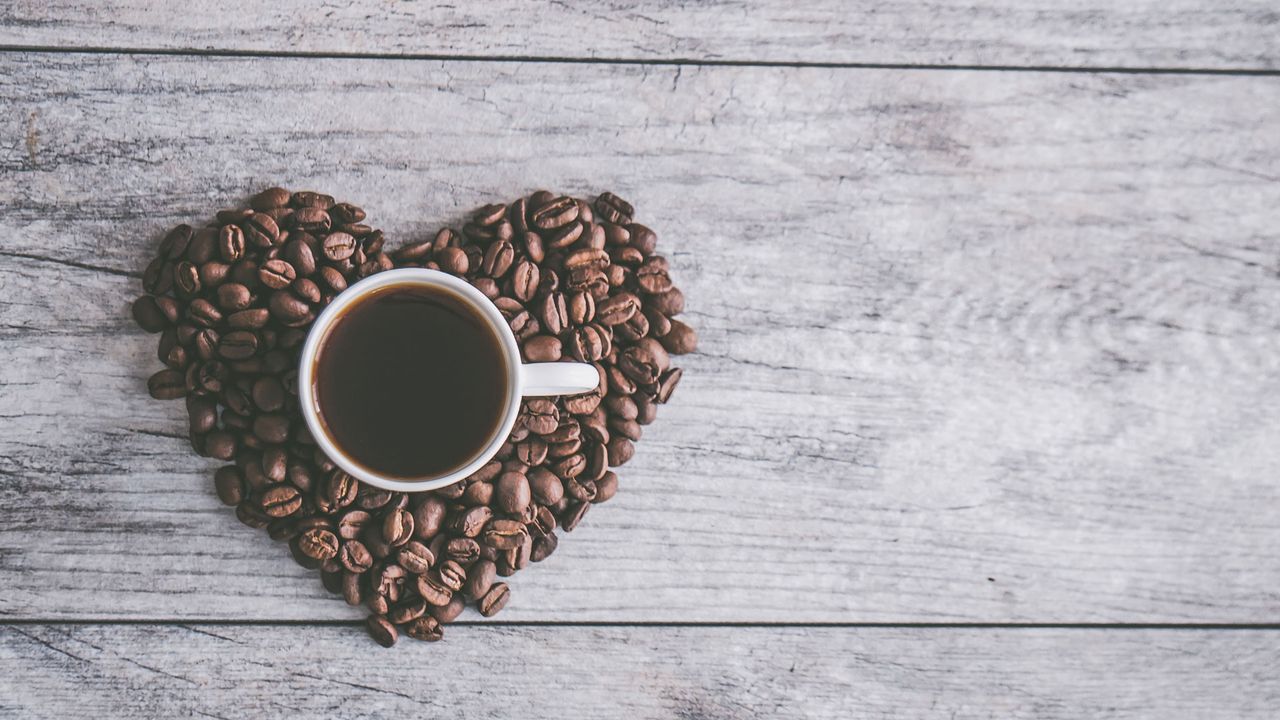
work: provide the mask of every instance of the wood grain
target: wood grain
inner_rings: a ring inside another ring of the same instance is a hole
[[[132,328],[126,314],[142,264],[167,225],[198,220],[270,183],[317,187],[360,202],[396,240],[421,237],[475,205],[547,186],[583,194],[611,188],[633,199],[669,254],[703,342],[675,399],[646,434],[617,499],[595,510],[550,560],[516,577],[508,620],[799,621],[1266,622],[1279,611],[1280,451],[1280,331],[1275,213],[1280,193],[1280,84],[1258,78],[511,63],[5,54],[0,63],[0,283],[0,505],[0,614],[12,618],[356,618],[263,536],[244,529],[214,499],[208,470],[185,446],[180,404],[147,399],[143,379],[156,368],[153,339]]]
[[[1280,687],[1273,669],[1280,660],[1280,636],[1270,631],[1176,631],[962,630],[957,629],[460,627],[434,646],[404,641],[390,651],[377,647],[353,627],[139,626],[0,626],[0,672],[9,686],[0,696],[0,713],[21,718],[128,717],[382,718],[403,716],[504,717],[555,717],[585,714],[600,718],[861,718],[912,717],[1133,720],[1176,717],[1233,720],[1273,718]]]
[[[798,3],[781,0],[686,2],[623,2],[526,3],[513,0],[466,3],[339,0],[318,5],[300,0],[158,3],[141,0],[109,0],[87,4],[78,0],[12,0],[0,9],[0,43],[10,45],[278,52],[540,57],[595,59],[1023,66],[1275,69],[1280,66],[1280,15],[1270,0],[1134,0],[1121,4],[1091,0],[1064,4],[1037,0],[941,0],[925,4],[873,2],[869,0],[821,0]]]

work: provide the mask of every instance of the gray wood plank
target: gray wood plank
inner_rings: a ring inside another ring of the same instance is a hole
[[[12,0],[0,9],[0,44],[63,47],[144,48],[281,52],[404,54],[720,61],[981,65],[1275,69],[1280,66],[1280,17],[1269,0],[1133,0],[1122,4],[1092,0],[1066,4],[1033,0],[946,0],[928,3],[885,3],[866,0],[660,2],[525,3],[512,0],[472,3],[365,1],[340,0],[319,6],[302,0],[203,2],[159,5],[145,0],[109,0],[87,4],[78,0]]]
[[[1280,291],[1274,209],[1280,202],[1280,83],[1249,78],[648,67],[278,59],[11,55],[0,58],[0,224],[0,492],[7,515],[0,532],[0,614],[31,618],[355,618],[264,537],[246,530],[215,501],[207,471],[181,440],[181,408],[145,397],[155,340],[131,328],[126,313],[140,267],[167,225],[199,219],[269,183],[318,187],[361,202],[394,239],[422,237],[477,204],[547,186],[583,193],[612,188],[635,200],[671,258],[703,341],[675,400],[647,432],[616,500],[595,510],[549,561],[517,576],[507,618],[521,620],[1270,622],[1280,608],[1279,477]]]
[[[433,646],[403,641],[390,651],[377,647],[356,628],[320,627],[23,625],[0,627],[0,676],[6,678],[0,712],[22,718],[134,717],[377,718],[408,716],[496,717],[691,718],[860,718],[913,717],[1124,720],[1178,718],[1246,720],[1273,717],[1280,686],[1273,669],[1280,660],[1280,634],[1268,631],[1131,631],[767,628],[459,627]]]

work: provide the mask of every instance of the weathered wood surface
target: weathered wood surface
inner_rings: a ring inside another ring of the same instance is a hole
[[[457,627],[442,644],[403,643],[389,652],[366,641],[355,627],[23,625],[0,627],[0,674],[9,685],[0,696],[0,714],[20,718],[127,717],[382,718],[412,716],[490,717],[697,718],[863,718],[912,717],[1123,720],[1181,718],[1240,720],[1271,718],[1280,699],[1280,634],[1273,631],[1183,631],[961,630],[956,629]]]
[[[595,510],[550,560],[516,577],[507,620],[802,621],[1267,622],[1280,610],[1280,486],[1280,330],[1275,210],[1280,200],[1280,82],[1257,78],[756,68],[687,68],[416,61],[9,55],[0,56],[0,316],[0,504],[0,614],[17,618],[356,618],[357,613],[323,594],[316,579],[217,504],[207,472],[182,439],[181,407],[147,399],[143,379],[155,369],[154,338],[133,329],[126,314],[143,262],[166,225],[199,219],[271,182],[316,187],[362,203],[396,239],[420,237],[477,204],[547,186],[583,193],[612,188],[634,199],[670,254],[703,342],[674,401],[647,432],[616,500]]]
[[[158,3],[141,0],[108,0],[88,5],[78,0],[10,0],[0,7],[0,44],[57,47],[87,47],[278,52],[540,57],[596,59],[1024,66],[1274,69],[1280,66],[1280,16],[1271,0],[1136,0],[1120,3],[1091,0],[1063,3],[1034,0],[944,0],[927,4],[875,2],[871,0],[656,2],[525,3],[512,0],[460,3],[337,0],[320,5],[302,0]]]

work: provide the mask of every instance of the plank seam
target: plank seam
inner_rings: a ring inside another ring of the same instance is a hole
[[[605,57],[581,58],[563,56],[481,55],[426,53],[315,52],[218,49],[85,46],[53,46],[0,44],[0,53],[78,54],[134,56],[220,57],[237,58],[402,60],[464,62],[646,66],[733,67],[949,71],[1048,73],[1280,77],[1280,69],[1238,68],[1090,66],[948,64],[792,61],[763,61],[684,58],[643,59]]]

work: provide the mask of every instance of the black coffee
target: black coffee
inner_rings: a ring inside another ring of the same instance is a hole
[[[478,311],[447,290],[406,283],[377,290],[346,307],[330,327],[318,351],[314,367],[314,392],[322,423],[338,446],[355,461],[379,474],[406,479],[440,476],[463,466],[484,449],[498,428],[508,391],[508,381],[500,341]]]

